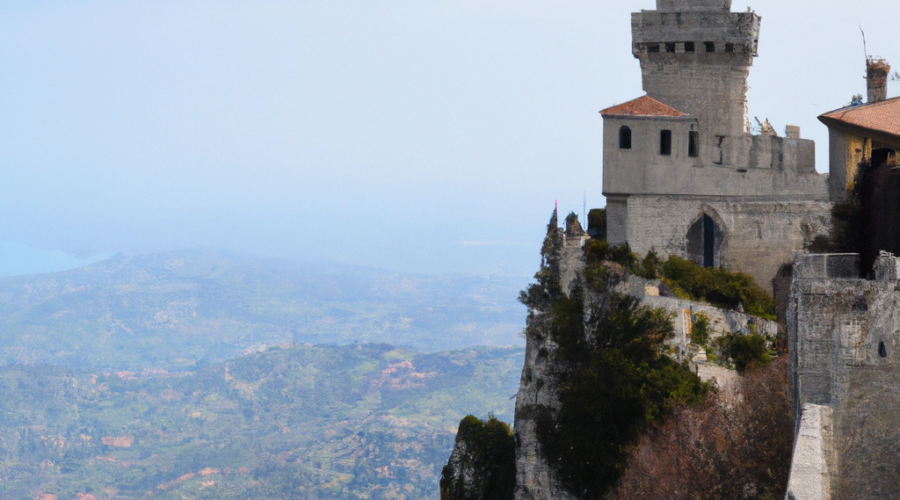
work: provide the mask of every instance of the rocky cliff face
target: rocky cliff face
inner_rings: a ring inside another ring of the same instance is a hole
[[[526,332],[527,341],[525,358],[516,405],[515,429],[517,477],[515,495],[516,500],[563,500],[574,499],[562,486],[553,468],[542,453],[537,434],[537,409],[548,409],[552,413],[558,412],[560,405],[553,371],[560,368],[551,365],[558,346],[549,333],[552,328],[550,310],[554,299],[561,294],[570,294],[574,287],[580,286],[581,272],[584,267],[584,261],[582,249],[583,235],[580,225],[565,233],[558,227],[557,215],[554,211],[542,249],[542,266],[537,276],[539,284],[540,299],[529,304]]]

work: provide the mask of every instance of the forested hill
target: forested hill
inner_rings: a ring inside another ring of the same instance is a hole
[[[142,373],[80,372],[45,366],[0,368],[0,498],[178,499],[396,499],[437,499],[440,469],[452,449],[456,423],[468,412],[511,420],[523,348],[476,348],[428,355],[380,344],[334,347],[286,345],[208,367],[190,375],[172,376],[161,371]]]
[[[360,267],[324,267],[198,251],[187,251],[129,257],[121,255],[94,265],[65,272],[0,279],[0,365],[45,363],[69,368],[128,370],[158,369],[191,370],[283,342],[348,344],[354,342],[384,342],[430,352],[474,345],[510,345],[523,343],[519,335],[524,325],[525,309],[515,301],[527,280],[472,277],[436,277],[393,273]]]

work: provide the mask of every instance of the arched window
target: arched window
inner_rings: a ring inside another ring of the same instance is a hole
[[[632,133],[631,129],[627,126],[621,126],[619,133],[619,145],[620,149],[630,150],[632,147]]]

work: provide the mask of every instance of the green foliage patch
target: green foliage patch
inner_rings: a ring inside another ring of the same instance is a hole
[[[693,315],[691,334],[691,339],[693,343],[704,347],[708,344],[712,331],[711,329],[709,316],[703,312],[699,312]]]
[[[591,209],[588,213],[588,226],[587,230],[592,238],[600,240],[607,240],[607,213],[606,209]]]
[[[492,415],[485,422],[470,414],[460,422],[456,442],[456,449],[465,451],[458,464],[448,463],[443,469],[440,483],[441,500],[513,500],[516,478],[515,443],[512,428]],[[472,478],[472,484],[466,484],[465,478]],[[470,471],[470,475],[463,472]]]
[[[639,306],[636,298],[615,294],[610,295],[606,314],[593,314],[590,322],[596,341],[587,342],[585,336],[583,300],[577,293],[570,298],[559,296],[552,311],[553,336],[559,346],[553,365],[558,367],[559,395],[561,407],[555,418],[547,408],[532,408],[541,447],[568,490],[585,499],[601,498],[616,482],[624,468],[628,448],[655,422],[669,413],[674,405],[680,403],[691,404],[704,401],[710,387],[683,365],[662,354],[664,342],[673,335],[670,316],[663,310]]]
[[[728,361],[741,374],[754,367],[763,367],[771,363],[772,357],[769,351],[769,338],[754,332],[748,335],[743,335],[739,333],[731,333],[716,339],[715,343],[717,348]]]
[[[704,268],[689,260],[674,256],[670,256],[661,266],[661,275],[663,280],[677,295],[694,300],[706,302],[723,308],[732,309],[742,306],[747,313],[767,319],[775,320],[774,301],[770,295],[756,284],[752,277],[745,273],[715,268]]]
[[[665,262],[654,252],[650,252],[642,259],[632,252],[628,244],[612,247],[604,240],[592,240],[585,246],[586,268],[584,274],[586,282],[595,290],[602,291],[606,289],[609,270],[607,264],[613,262],[625,268],[628,272],[647,279],[660,279],[670,287],[675,294],[681,298],[705,302],[727,309],[734,309],[740,306],[750,314],[772,320],[776,319],[774,301],[770,294],[758,286],[751,276],[745,273],[717,268],[705,268],[688,259],[670,255]]]

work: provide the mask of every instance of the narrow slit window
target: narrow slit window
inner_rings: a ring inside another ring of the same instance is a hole
[[[660,48],[658,44],[649,44],[647,47],[647,51],[650,53],[656,53],[660,52]]]
[[[725,48],[725,52],[728,53],[734,53],[735,51],[735,45],[732,43],[726,43]]]
[[[887,351],[884,343],[883,341],[879,343],[878,351],[880,357],[885,358],[887,357]]]
[[[693,42],[685,42],[685,52],[695,52],[695,43]]]
[[[660,136],[660,155],[664,155],[668,156],[671,155],[672,149],[672,130],[662,130]]]
[[[666,52],[668,53],[672,53],[676,52],[676,44],[674,43],[667,43],[665,44]]]
[[[706,52],[711,53],[715,52],[715,43],[713,42],[704,42]]]
[[[690,157],[699,157],[699,132],[695,131],[689,132],[689,138],[688,151]]]
[[[619,145],[620,149],[626,150],[630,150],[632,147],[632,133],[631,129],[627,126],[620,127],[619,140]]]

